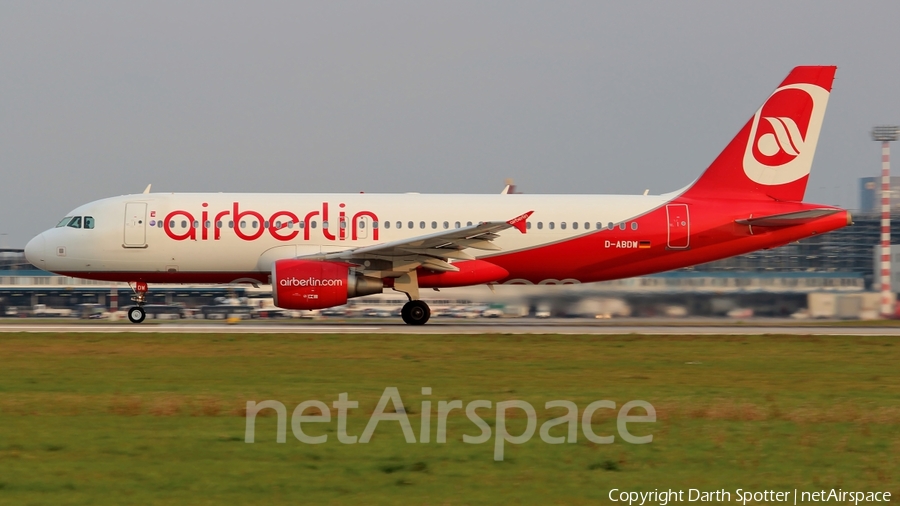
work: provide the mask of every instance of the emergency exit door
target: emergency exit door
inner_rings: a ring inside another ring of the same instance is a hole
[[[353,221],[352,225],[355,225],[354,239],[368,239],[371,234],[370,230],[373,226],[373,222],[369,216],[364,215]]]

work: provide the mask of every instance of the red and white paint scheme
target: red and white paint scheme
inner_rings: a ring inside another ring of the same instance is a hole
[[[131,321],[142,322],[144,296],[151,283],[272,283],[276,306],[291,309],[312,309],[344,304],[348,298],[394,289],[409,296],[402,313],[405,323],[424,324],[431,312],[419,296],[420,289],[486,284],[576,284],[651,274],[778,246],[850,224],[847,210],[802,202],[836,68],[832,66],[795,67],[698,180],[684,189],[664,195],[528,195],[312,194],[137,194],[98,200],[75,209],[57,226],[29,241],[25,254],[32,264],[49,271],[81,278],[133,282],[137,305],[128,312]]]

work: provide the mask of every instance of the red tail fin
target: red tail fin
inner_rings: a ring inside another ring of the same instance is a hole
[[[794,68],[791,72],[711,165],[684,195],[692,197],[720,197],[773,199],[783,201],[801,201],[804,195],[826,107],[836,70],[836,66],[804,66]]]

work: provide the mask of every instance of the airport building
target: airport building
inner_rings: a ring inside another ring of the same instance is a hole
[[[426,297],[467,301],[471,303],[514,304],[526,308],[520,314],[539,314],[545,309],[554,315],[582,314],[573,308],[584,307],[583,301],[616,299],[626,304],[629,314],[652,316],[669,314],[675,306],[686,314],[701,315],[722,315],[739,308],[752,308],[756,315],[787,316],[805,308],[810,293],[857,293],[865,290],[865,279],[861,273],[839,269],[833,265],[828,269],[812,270],[806,269],[780,270],[776,268],[782,257],[795,256],[793,251],[778,256],[736,260],[743,269],[714,264],[642,277],[572,286],[497,286],[496,295],[482,286],[423,293]],[[78,279],[48,273],[30,266],[19,251],[0,251],[0,316],[36,315],[51,308],[67,308],[75,316],[88,316],[98,307],[111,309],[131,306],[132,289],[127,284]],[[270,287],[255,288],[248,285],[154,285],[148,295],[148,313],[169,314],[176,308],[185,308],[195,315],[223,314],[216,306],[225,301],[271,298]],[[365,305],[370,302],[362,298],[351,300],[351,305]],[[868,248],[869,263],[871,266],[871,248]]]
[[[859,179],[859,191],[860,205],[859,212],[865,214],[881,213],[881,199],[882,193],[881,186],[881,176],[878,177],[868,177]],[[900,177],[891,177],[890,187],[891,203],[891,209],[892,213],[900,211]]]

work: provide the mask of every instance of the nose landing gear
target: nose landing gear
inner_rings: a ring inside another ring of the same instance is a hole
[[[145,311],[142,307],[138,306],[134,306],[128,310],[127,315],[130,322],[135,323],[139,323],[143,322],[146,316]]]
[[[148,286],[146,282],[135,282],[134,284],[129,283],[135,293],[135,295],[131,297],[131,300],[137,303],[137,305],[128,309],[127,314],[129,321],[136,324],[143,322],[146,316],[146,313],[143,307],[145,303]]]

